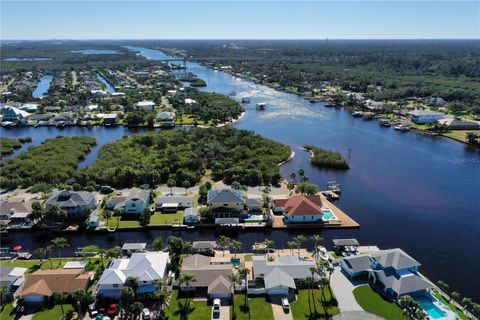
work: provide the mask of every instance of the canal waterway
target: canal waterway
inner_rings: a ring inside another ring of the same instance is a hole
[[[33,91],[32,96],[35,98],[40,98],[44,96],[48,91],[53,80],[53,76],[51,75],[43,75],[35,90]]]
[[[117,91],[115,89],[102,75],[98,74],[97,74],[97,79],[104,84],[106,88],[108,93],[113,93]]]
[[[292,172],[303,167],[310,182],[318,184],[322,189],[329,180],[341,183],[343,188],[341,200],[335,203],[362,226],[354,230],[322,230],[317,232],[324,238],[327,247],[331,247],[331,238],[356,237],[363,245],[376,245],[382,248],[400,247],[422,263],[420,271],[435,281],[442,280],[450,284],[451,288],[480,301],[478,269],[480,265],[478,250],[480,227],[480,151],[462,144],[446,139],[421,136],[413,132],[400,133],[390,128],[380,127],[377,122],[354,118],[344,109],[326,108],[322,102],[312,103],[298,96],[282,92],[189,62],[188,70],[207,82],[208,86],[199,90],[229,94],[238,102],[243,98],[250,98],[251,102],[244,117],[233,126],[242,129],[251,130],[264,136],[290,145],[295,152],[295,157],[281,168],[286,180]],[[91,128],[69,127],[62,129],[47,127],[0,129],[2,136],[32,136],[32,145],[57,135],[91,135],[97,138],[98,144],[81,165],[82,168],[94,161],[101,146],[106,143],[136,132],[121,127],[111,128],[97,127]],[[136,231],[123,231],[109,237],[93,234],[68,235],[71,253],[78,247],[90,244],[107,245],[120,244],[126,241],[149,241],[157,236],[168,237],[172,231],[155,230],[150,232]],[[311,144],[340,152],[349,159],[351,170],[343,171],[318,169],[310,165],[308,153],[302,150],[303,144]],[[277,247],[286,247],[286,242],[302,231],[288,231],[270,230],[265,232],[238,232],[230,235],[243,243],[246,250],[254,243],[268,238],[274,240]],[[8,240],[11,245],[20,244],[30,251],[46,244],[48,237],[25,233],[11,233]],[[213,240],[218,234],[212,231],[195,231],[177,233],[187,240]],[[170,57],[159,51],[151,49],[127,47],[150,59],[159,60]],[[257,111],[253,106],[259,102],[266,102],[266,111]]]

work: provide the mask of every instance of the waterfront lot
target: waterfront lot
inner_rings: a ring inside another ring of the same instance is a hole
[[[266,320],[273,320],[274,318],[271,303],[267,301],[264,296],[258,297],[248,297],[248,306],[245,306],[245,294],[235,294],[235,314],[237,320],[259,319]]]
[[[166,317],[171,320],[183,319],[200,320],[211,320],[211,306],[207,306],[207,301],[194,301],[190,297],[189,308],[187,309],[183,306],[185,306],[186,299],[178,296],[178,290],[174,290],[172,293],[169,306],[166,310]]]
[[[79,261],[79,260],[87,262],[88,264],[87,268],[90,270],[95,271],[99,269],[102,265],[101,258],[80,259],[76,258],[63,258],[61,259],[55,258],[48,260],[40,260],[36,259],[30,260],[4,260],[0,261],[0,265],[8,266],[13,267],[20,267],[34,270],[33,269],[40,264],[40,269],[62,268],[65,263],[69,261]],[[105,266],[109,260],[107,259],[103,258]]]
[[[299,290],[297,294],[297,300],[291,303],[291,311],[295,320],[305,319],[309,319],[310,315],[315,313],[315,308],[318,315],[324,318],[327,314],[331,316],[338,314],[340,311],[338,307],[334,305],[333,306],[332,295],[329,288],[325,287],[324,291],[325,293],[325,300],[323,297],[321,289],[313,289],[313,300],[311,295],[309,299],[309,290],[305,289]],[[315,299],[315,307],[314,306],[314,301]],[[311,305],[309,306],[309,300]]]

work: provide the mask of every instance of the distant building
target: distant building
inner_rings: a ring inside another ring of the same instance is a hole
[[[445,118],[445,114],[440,112],[427,111],[421,110],[416,109],[416,110],[408,112],[408,116],[410,117],[411,121],[417,124],[433,123],[436,122],[441,119]]]
[[[155,119],[156,122],[160,123],[161,126],[166,127],[171,127],[175,125],[175,121],[174,123],[175,117],[175,113],[173,112],[163,111],[158,113]]]
[[[102,116],[104,125],[113,125],[117,124],[118,118],[118,114],[114,113],[110,113],[112,114],[103,114]]]
[[[105,97],[108,95],[107,92],[106,92],[102,90],[91,90],[90,92],[92,97],[96,98],[100,98]]]
[[[454,130],[478,130],[480,127],[479,123],[472,121],[464,121],[458,120],[451,118],[444,118],[446,119],[442,119],[438,120],[438,123],[444,125],[449,129]]]
[[[141,101],[136,104],[136,106],[140,109],[141,109],[149,111],[153,111],[155,108],[155,103],[152,101]]]
[[[64,190],[57,193],[48,199],[47,199],[45,203],[47,210],[53,206],[57,206],[61,209],[65,211],[70,217],[82,217],[86,215],[86,209],[94,209],[96,205],[96,201],[94,196],[90,192],[80,191],[76,192],[67,190]]]
[[[442,98],[438,97],[431,97],[429,100],[429,104],[437,106],[443,106],[447,103]]]
[[[38,104],[32,103],[24,103],[20,108],[20,109],[30,113],[33,113],[38,111]]]

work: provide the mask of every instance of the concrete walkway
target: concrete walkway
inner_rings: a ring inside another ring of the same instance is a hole
[[[334,293],[339,305],[340,310],[342,315],[347,312],[356,311],[364,311],[360,305],[357,302],[353,294],[355,287],[363,283],[352,283],[342,271],[340,267],[335,267],[334,271],[331,278],[331,287]]]

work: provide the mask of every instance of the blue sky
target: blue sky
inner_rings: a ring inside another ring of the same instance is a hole
[[[83,1],[5,1],[1,0],[1,39],[8,39],[325,39],[403,39],[480,38],[480,1],[339,1],[216,1]]]

